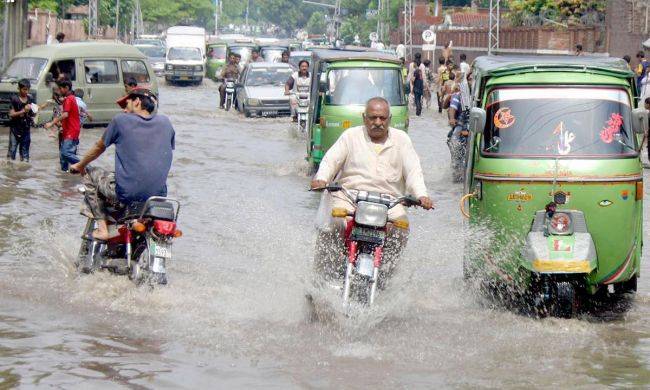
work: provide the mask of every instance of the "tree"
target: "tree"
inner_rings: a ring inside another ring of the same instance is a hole
[[[327,27],[327,23],[325,19],[325,15],[321,12],[314,12],[309,19],[306,26],[308,33],[313,34],[325,34]]]

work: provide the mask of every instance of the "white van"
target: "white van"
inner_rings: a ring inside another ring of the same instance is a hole
[[[205,60],[206,36],[205,29],[199,27],[183,26],[175,26],[167,29],[166,36],[166,47],[165,78],[168,83],[187,82],[196,84],[200,84],[205,74]]]

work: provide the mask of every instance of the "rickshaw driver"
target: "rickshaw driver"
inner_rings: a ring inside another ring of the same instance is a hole
[[[324,187],[335,178],[347,190],[363,190],[383,193],[398,197],[409,191],[420,201],[423,208],[428,210],[433,208],[433,203],[428,195],[421,168],[420,161],[408,135],[403,131],[389,127],[391,118],[389,101],[380,97],[374,97],[368,101],[363,115],[364,125],[351,128],[345,131],[327,152],[322,160],[318,171],[311,183],[311,189]],[[353,212],[353,206],[343,194],[333,193],[333,207],[341,207]],[[389,210],[389,220],[407,219],[404,206],[399,205]]]

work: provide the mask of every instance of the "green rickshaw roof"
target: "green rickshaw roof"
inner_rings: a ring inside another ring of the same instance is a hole
[[[487,75],[495,76],[519,73],[523,71],[546,71],[588,72],[605,73],[619,77],[630,77],[634,76],[633,72],[629,69],[628,65],[623,59],[619,58],[599,56],[511,56],[491,55],[478,57],[473,64],[474,67],[482,76]]]
[[[394,55],[372,50],[357,51],[343,50],[321,50],[314,50],[313,61],[339,62],[342,61],[354,61],[359,60],[370,61],[389,62],[395,64],[401,65],[401,61]]]

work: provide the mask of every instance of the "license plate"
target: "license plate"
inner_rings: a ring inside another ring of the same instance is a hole
[[[278,112],[276,111],[262,111],[262,115],[278,115]]]
[[[187,76],[182,76],[178,78],[181,80],[187,80],[191,79]]]
[[[377,239],[381,239],[383,240],[385,236],[385,232],[380,230],[371,229],[360,227],[355,227],[352,231],[352,235],[355,236],[361,237],[365,237]]]
[[[153,255],[154,257],[171,258],[172,256],[171,250],[171,246],[167,244],[156,243],[155,241],[150,241],[150,251]]]

